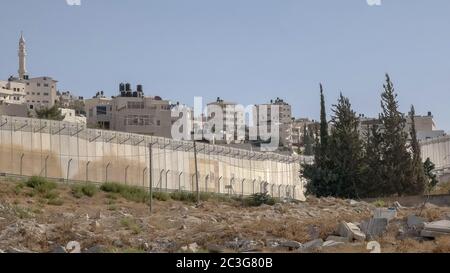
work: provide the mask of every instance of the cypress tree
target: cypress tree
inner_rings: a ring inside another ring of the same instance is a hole
[[[408,193],[415,194],[421,194],[424,192],[426,185],[426,179],[425,175],[424,166],[422,162],[420,146],[417,138],[417,134],[415,124],[415,109],[412,104],[410,112],[410,118],[411,124],[410,129],[411,143],[410,141],[411,150],[413,155],[412,162],[412,187],[408,191]]]
[[[313,145],[314,139],[311,134],[312,130],[313,129],[309,128],[308,127],[305,123],[303,130],[303,136],[304,152],[303,154],[307,156],[311,156],[314,154],[313,149]]]
[[[366,134],[366,141],[364,145],[364,155],[363,162],[362,179],[361,184],[359,189],[361,196],[366,197],[379,197],[383,195],[383,191],[386,187],[385,183],[385,179],[383,177],[383,169],[382,148],[383,140],[379,128],[378,124],[374,124],[369,126]]]
[[[323,92],[323,87],[321,83],[320,85],[320,144],[318,147],[318,158],[315,158],[319,161],[318,162],[319,167],[322,163],[322,161],[326,161],[326,157],[328,146],[328,124],[327,120],[326,111],[325,100]]]
[[[399,112],[398,107],[397,96],[393,85],[388,74],[386,74],[386,83],[384,86],[384,91],[381,96],[381,107],[382,105],[381,121],[383,128],[382,136],[383,140],[382,151],[384,178],[386,181],[385,188],[382,189],[384,194],[397,194],[400,196],[406,193],[411,188],[412,172],[412,161],[411,156],[407,149],[407,134],[404,130],[406,122],[403,114]]]
[[[333,174],[334,180],[332,186],[333,195],[337,197],[350,198],[360,197],[358,189],[360,187],[362,163],[362,145],[358,129],[359,127],[359,119],[356,114],[352,109],[349,99],[340,94],[337,105],[333,105],[332,127],[329,141],[330,147],[329,151],[330,163],[327,167],[329,168],[329,172]]]

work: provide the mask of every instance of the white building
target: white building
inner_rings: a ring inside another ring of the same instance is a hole
[[[25,90],[26,86],[24,83],[16,82],[8,80],[9,81],[0,81],[0,103],[7,104],[21,104],[25,103],[25,94],[26,96]]]
[[[64,117],[63,121],[67,122],[76,123],[83,125],[87,124],[87,120],[86,117],[78,115],[76,115],[76,111],[73,109],[63,108],[59,108],[59,109]]]
[[[215,134],[216,135],[223,136],[221,140],[219,136],[219,138],[214,138],[214,143],[219,143],[224,142],[229,143],[233,142],[237,143],[241,143],[245,141],[245,125],[244,112],[245,110],[236,103],[232,102],[228,102],[218,97],[216,101],[207,104],[207,112],[206,123],[203,128],[206,132]],[[209,128],[208,123],[211,122],[219,124],[222,123],[221,128]],[[220,116],[221,116],[221,120],[215,120]]]
[[[254,117],[259,127],[261,122],[273,126],[271,125],[277,124],[279,127],[279,132],[280,146],[288,147],[288,148],[292,147],[293,140],[292,137],[293,126],[292,115],[292,107],[286,102],[279,98],[274,99],[276,100],[271,100],[270,103],[264,104],[256,105],[256,110],[257,117]],[[274,113],[274,111],[278,111],[278,120],[272,120],[272,116]],[[262,116],[260,113],[264,113],[264,108],[267,113],[267,117]],[[270,134],[272,129],[269,127],[269,132]]]

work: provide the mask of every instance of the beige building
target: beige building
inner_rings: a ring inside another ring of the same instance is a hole
[[[420,115],[417,115],[414,117],[417,136],[419,141],[446,136],[445,131],[441,130],[438,130],[436,125],[434,121],[434,118],[431,112],[428,112],[428,114],[424,116]],[[361,135],[364,136],[367,134],[367,131],[370,126],[376,125],[380,126],[379,119],[365,117],[364,115],[360,115],[360,126],[359,130]],[[404,129],[409,135],[412,122],[411,118],[410,118],[409,114],[405,115],[406,121],[406,125]]]
[[[86,125],[87,122],[86,117],[78,115],[76,115],[76,111],[73,109],[63,108],[59,108],[59,109],[64,117],[63,121],[65,122],[76,123],[82,125]]]
[[[145,97],[143,91],[142,86],[138,85],[136,91],[131,91],[131,84],[120,84],[120,95],[112,98],[106,98],[102,92],[98,94],[92,99],[85,100],[85,108],[87,115],[87,121],[89,125],[112,130],[149,135],[153,136],[170,137],[172,121],[171,112],[171,106],[169,101],[164,100],[157,96],[153,97]]]
[[[112,99],[105,97],[102,90],[102,92],[97,92],[96,96],[91,99],[85,100],[85,109],[87,120],[88,126],[94,128],[111,129],[112,109]]]
[[[267,117],[261,116],[258,120],[255,116],[255,119],[259,128],[261,122],[271,124],[277,123],[279,127],[279,132],[280,146],[288,147],[288,148],[292,147],[293,140],[292,135],[293,134],[292,109],[291,105],[290,105],[282,99],[276,98],[275,100],[271,100],[270,103],[264,104],[256,105],[256,113],[259,118],[261,111],[263,108],[267,109]],[[278,110],[279,120],[277,121],[272,120],[272,112]],[[269,128],[269,134],[270,132],[271,128]]]
[[[304,136],[304,132],[305,126],[308,127],[312,125],[317,124],[314,120],[311,121],[310,119],[306,118],[301,118],[293,120],[292,125],[292,143],[293,145],[298,147],[303,145]]]
[[[207,124],[204,125],[204,129],[208,132],[210,132],[223,137],[214,138],[213,143],[229,143],[233,142],[237,143],[241,143],[245,141],[245,120],[244,118],[245,110],[236,103],[232,102],[228,102],[218,97],[216,101],[207,104]],[[218,114],[216,111],[221,111],[218,113],[222,115],[222,128],[208,128],[208,122],[221,122],[218,120],[214,121]]]
[[[25,95],[26,95],[25,91],[26,85],[23,83],[12,81],[13,80],[9,80],[7,81],[0,81],[0,103],[5,104],[23,104],[25,101]]]

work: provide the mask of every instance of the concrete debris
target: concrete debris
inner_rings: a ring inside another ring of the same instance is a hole
[[[348,238],[350,241],[354,240],[363,241],[366,239],[366,235],[358,228],[358,226],[353,223],[349,223],[342,221],[338,228],[338,232],[340,236]]]
[[[341,245],[343,245],[346,243],[342,242],[338,242],[331,240],[328,241],[327,239],[327,241],[323,243],[322,247],[333,247]]]
[[[450,236],[450,220],[440,220],[442,221],[437,221],[429,223],[424,223],[424,228],[421,233],[421,236],[424,237],[434,238],[442,236]]]
[[[302,244],[296,241],[284,241],[280,243],[281,248],[282,247],[286,247],[292,249],[297,249],[302,247]]]
[[[321,239],[317,239],[312,241],[311,241],[304,244],[303,243],[303,247],[304,249],[308,249],[312,248],[310,249],[320,248],[323,244],[323,240]]]
[[[332,241],[336,242],[349,243],[350,241],[348,237],[334,236],[328,236],[326,240],[327,241]]]
[[[349,204],[352,206],[356,206],[360,204],[361,203],[354,200],[349,200]]]
[[[69,253],[73,253],[76,254],[81,253],[81,246],[79,242],[75,241],[72,241],[68,243],[66,247],[66,251]]]
[[[405,209],[407,208],[403,206],[397,201],[395,202],[394,202],[393,206],[394,204],[394,207],[398,210]]]
[[[366,234],[367,238],[371,239],[382,236],[386,231],[387,233],[388,220],[385,218],[372,218],[370,219],[362,222],[361,225],[361,229],[364,234]]]
[[[370,253],[374,253],[377,254],[381,253],[381,246],[379,242],[375,241],[372,241],[367,244],[367,250],[370,250]]]
[[[397,210],[394,208],[376,208],[373,213],[374,213],[374,218],[384,218],[388,220],[388,222],[396,218],[397,216]]]
[[[421,217],[419,217],[415,215],[409,215],[407,218],[407,222],[408,228],[417,229],[421,229],[423,228],[426,221],[426,219]]]

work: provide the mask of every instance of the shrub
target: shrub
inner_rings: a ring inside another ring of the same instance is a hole
[[[103,185],[99,188],[103,191],[109,193],[115,193],[119,194],[124,198],[130,201],[145,203],[149,198],[149,193],[145,190],[141,188],[132,186],[122,185],[118,183],[106,182],[108,183],[101,184]]]
[[[386,203],[382,200],[378,200],[374,202],[373,205],[377,207],[386,207]]]
[[[187,202],[196,202],[196,197],[194,194],[194,193],[179,191],[178,191],[170,194],[171,199],[178,201]]]
[[[72,186],[72,192],[73,196],[77,198],[81,198],[84,195],[90,197],[92,197],[97,193],[98,189],[95,185],[91,184],[86,184],[82,185],[76,185]]]
[[[45,195],[44,193],[44,198],[50,200],[54,200],[58,198],[59,196],[59,194],[55,192],[51,191],[49,193],[48,191]]]
[[[49,181],[46,179],[41,177],[33,176],[26,182],[26,186],[32,188],[42,194],[43,194],[47,193],[56,188],[56,183]]]
[[[244,204],[248,206],[260,206],[264,204],[269,205],[273,205],[276,203],[276,199],[270,196],[269,194],[265,193],[256,193],[252,195],[251,196],[244,199]]]
[[[170,195],[168,193],[164,192],[153,192],[153,198],[159,201],[168,201],[170,199]]]
[[[121,225],[127,229],[132,231],[133,234],[138,234],[141,232],[141,228],[140,227],[133,218],[126,217],[128,218],[123,218],[121,221]]]

